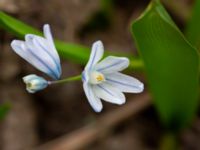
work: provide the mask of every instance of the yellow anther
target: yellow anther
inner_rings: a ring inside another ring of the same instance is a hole
[[[105,82],[105,78],[103,74],[99,72],[95,71],[92,71],[90,74],[89,82],[92,84],[99,84],[103,82],[104,80]]]
[[[96,78],[98,82],[101,81],[105,80],[103,79],[105,78],[101,75],[98,75]]]

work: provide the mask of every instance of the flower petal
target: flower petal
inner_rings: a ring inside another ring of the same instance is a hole
[[[43,29],[44,37],[48,40],[51,45],[51,46],[55,48],[55,47],[52,34],[50,28],[49,24],[45,24],[43,27]],[[57,51],[56,52],[57,54]]]
[[[57,63],[53,56],[49,53],[49,49],[47,41],[44,38],[30,34],[27,34],[25,37],[25,43],[27,50],[32,56],[33,57],[39,61],[45,66],[47,67],[49,71],[48,75],[54,78],[55,79],[59,79],[61,74],[60,64],[57,64]],[[36,66],[37,69],[41,68],[39,67],[41,66]],[[39,41],[41,42],[38,42]]]
[[[50,58],[51,59],[53,60],[56,66],[55,71],[57,71],[58,76],[60,77],[61,73],[61,70],[60,59],[56,51],[56,54],[55,51],[50,45],[49,47],[50,43],[47,40],[41,37],[37,36],[35,36],[35,38],[33,40],[33,44],[35,45],[36,49],[40,49],[43,53],[44,51],[44,55],[46,53],[45,57],[47,54]]]
[[[125,97],[123,93],[119,90],[113,86],[107,83],[103,83],[101,84],[95,85],[93,89],[94,89],[94,91],[97,96],[98,97],[108,102],[120,105],[125,103]]]
[[[49,49],[49,53],[51,53],[51,54],[56,60],[59,65],[60,63],[60,59],[57,51],[54,44],[53,37],[51,33],[50,26],[47,24],[45,24],[43,28],[44,36],[47,40],[48,42],[49,47],[50,45]]]
[[[51,72],[48,67],[47,65],[46,65],[35,57],[29,50],[26,49],[28,49],[25,43],[25,42],[18,40],[14,40],[11,42],[11,46],[14,51],[20,56],[35,67],[41,71],[47,74],[51,74]]]
[[[139,93],[143,91],[144,90],[144,86],[143,83],[138,80],[137,79],[127,75],[117,72],[115,73],[113,73],[106,76],[106,81],[119,89],[123,92],[134,93]]]
[[[25,83],[27,83],[32,80],[38,77],[36,76],[38,75],[32,74],[25,76],[22,78]]]
[[[90,103],[91,107],[93,108],[95,112],[100,112],[102,110],[103,106],[101,100],[97,97],[93,91],[92,86],[86,82],[84,82],[83,85],[84,90],[89,103]]]
[[[86,70],[90,69],[88,70],[92,69],[93,66],[102,58],[104,51],[103,43],[100,41],[98,41],[94,43],[92,47],[92,51],[88,62],[85,68]]]
[[[129,59],[125,57],[118,57],[112,56],[108,56],[95,66],[95,70],[96,70],[105,74],[113,73],[114,72],[121,71],[128,67],[129,65]]]
[[[82,73],[82,80],[83,82],[87,82],[88,84],[89,80],[89,71],[88,70],[84,70]]]

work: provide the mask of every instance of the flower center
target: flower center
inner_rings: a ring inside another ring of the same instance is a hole
[[[92,71],[90,74],[89,78],[89,82],[92,84],[99,84],[105,81],[105,78],[103,74],[99,72],[96,71]]]
[[[26,84],[28,88],[31,88],[32,87],[32,83],[28,83]]]
[[[37,82],[36,81],[33,81],[26,83],[26,87],[29,89],[35,89],[37,86]]]

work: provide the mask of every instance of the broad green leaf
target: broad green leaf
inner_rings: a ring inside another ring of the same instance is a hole
[[[4,104],[0,104],[0,120],[2,120],[8,112],[10,108],[10,103],[2,103]]]
[[[63,59],[66,59],[79,64],[84,65],[88,60],[90,52],[90,48],[88,48],[84,46],[70,43],[66,43],[58,40],[55,40],[55,44],[58,51],[58,52]],[[43,34],[36,29],[14,18],[4,13],[5,12],[0,11],[0,27],[6,30],[16,36],[23,39],[25,35],[26,34],[30,33],[40,35],[42,35]],[[126,54],[122,54],[120,53],[115,55],[123,56],[127,56],[130,58],[131,62],[129,67],[130,69],[139,70],[143,68],[143,63],[139,58],[135,58],[131,57]]]
[[[150,90],[156,107],[159,113],[161,120],[167,128],[171,129],[176,131],[189,124],[194,117],[197,109],[198,103],[198,89],[199,57],[196,49],[191,46],[177,27],[161,4],[158,0],[152,0],[152,1],[146,10],[132,25],[132,32],[134,36],[136,43],[144,62],[145,68]]]
[[[200,48],[200,17],[199,19],[200,15],[200,0],[196,0],[194,4],[191,17],[186,27],[186,35],[189,41],[198,48]]]

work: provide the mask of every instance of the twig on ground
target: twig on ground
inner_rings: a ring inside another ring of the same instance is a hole
[[[134,100],[130,100],[127,104],[122,107],[117,108],[117,109],[110,112],[109,112],[98,119],[94,122],[88,125],[69,134],[53,141],[49,142],[34,149],[35,150],[77,150],[82,149],[91,144],[100,138],[104,135],[105,135],[113,128],[123,121],[135,115],[145,109],[151,104],[150,97],[148,93],[147,93],[142,94],[142,95],[134,97]]]

